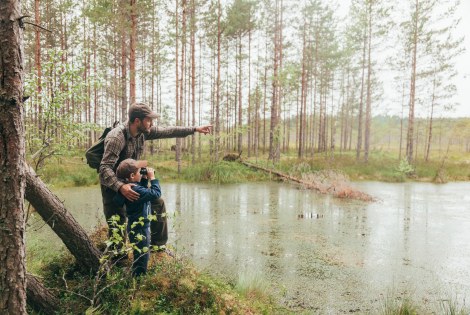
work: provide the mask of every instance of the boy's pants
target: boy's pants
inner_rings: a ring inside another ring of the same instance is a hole
[[[151,238],[150,243],[151,245],[162,246],[166,245],[168,238],[168,232],[165,203],[163,199],[159,198],[151,203],[152,214],[157,215],[157,221],[150,221],[150,228]],[[103,208],[107,224],[110,217],[117,214],[120,218],[118,222],[121,226],[126,224],[126,216],[125,207],[119,207],[113,200],[116,193],[111,189],[101,184],[102,199],[103,201]],[[107,234],[111,235],[110,229]],[[124,240],[126,235],[123,235]]]
[[[149,246],[150,242],[150,226],[143,227],[138,225],[131,230],[131,226],[133,222],[129,221],[128,225],[127,230],[129,237],[130,242],[136,246],[141,250],[139,251],[134,248],[133,253],[134,259],[132,265],[132,276],[137,277],[146,273],[150,254],[150,250]],[[138,239],[139,233],[143,238],[139,241]],[[146,252],[144,252],[144,248],[148,248]]]

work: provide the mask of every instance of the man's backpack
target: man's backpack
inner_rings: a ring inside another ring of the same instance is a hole
[[[112,127],[107,127],[99,138],[97,142],[96,142],[87,150],[85,154],[87,163],[91,168],[98,170],[100,166],[104,153],[104,142],[106,137],[109,132],[117,126],[119,125],[119,121],[115,121]]]

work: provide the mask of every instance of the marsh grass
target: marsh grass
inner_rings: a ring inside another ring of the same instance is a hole
[[[260,275],[260,273],[253,270],[247,270],[239,274],[235,287],[236,291],[245,296],[254,296],[263,295],[268,289],[269,285]]]
[[[257,172],[237,162],[228,162],[223,161],[215,163],[204,163],[190,166],[183,171],[183,177],[187,180],[197,182],[210,182],[219,184],[244,182],[249,181],[257,181],[266,180],[266,175],[260,172]]]
[[[440,314],[449,315],[466,315],[470,314],[470,308],[466,307],[465,304],[461,305],[455,301],[457,300],[453,298],[449,298],[449,299],[442,300],[440,303],[440,308],[439,312]]]
[[[397,299],[389,297],[385,299],[383,309],[382,315],[416,315],[421,314],[418,309],[414,304],[412,300],[408,297],[401,298]]]

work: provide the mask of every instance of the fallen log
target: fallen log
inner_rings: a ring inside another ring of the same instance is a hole
[[[27,273],[26,276],[26,284],[27,304],[38,313],[47,314],[53,314],[59,312],[59,301],[34,275]]]
[[[95,274],[99,269],[100,265],[100,252],[93,243],[86,232],[68,211],[58,197],[53,194],[36,174],[31,167],[26,166],[26,184],[25,197],[31,204],[42,218],[61,239],[69,251],[76,259],[78,263]]]
[[[375,198],[365,193],[358,191],[351,187],[345,187],[342,184],[341,187],[333,185],[326,187],[317,183],[310,181],[306,181],[282,172],[275,170],[262,167],[245,161],[240,162],[246,166],[272,174],[273,174],[281,178],[301,184],[304,188],[315,190],[323,194],[331,194],[336,197],[341,198],[355,199],[365,201],[375,201]]]

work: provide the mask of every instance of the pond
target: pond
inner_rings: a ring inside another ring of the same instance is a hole
[[[280,302],[294,310],[326,314],[351,313],[375,313],[383,308],[385,299],[410,297],[425,311],[436,312],[443,300],[451,300],[461,305],[470,295],[470,183],[452,183],[441,185],[422,183],[409,183],[393,184],[374,182],[354,183],[355,187],[379,199],[373,203],[337,199],[284,183],[256,183],[225,185],[195,184],[163,184],[162,189],[169,215],[171,245],[176,248],[177,255],[190,257],[199,268],[245,285],[255,284],[273,294]],[[88,230],[103,222],[99,187],[54,190],[79,222]],[[34,244],[34,251],[41,252],[41,246],[61,248],[60,242],[36,216],[29,222],[28,241]],[[34,253],[27,257],[34,261]]]

